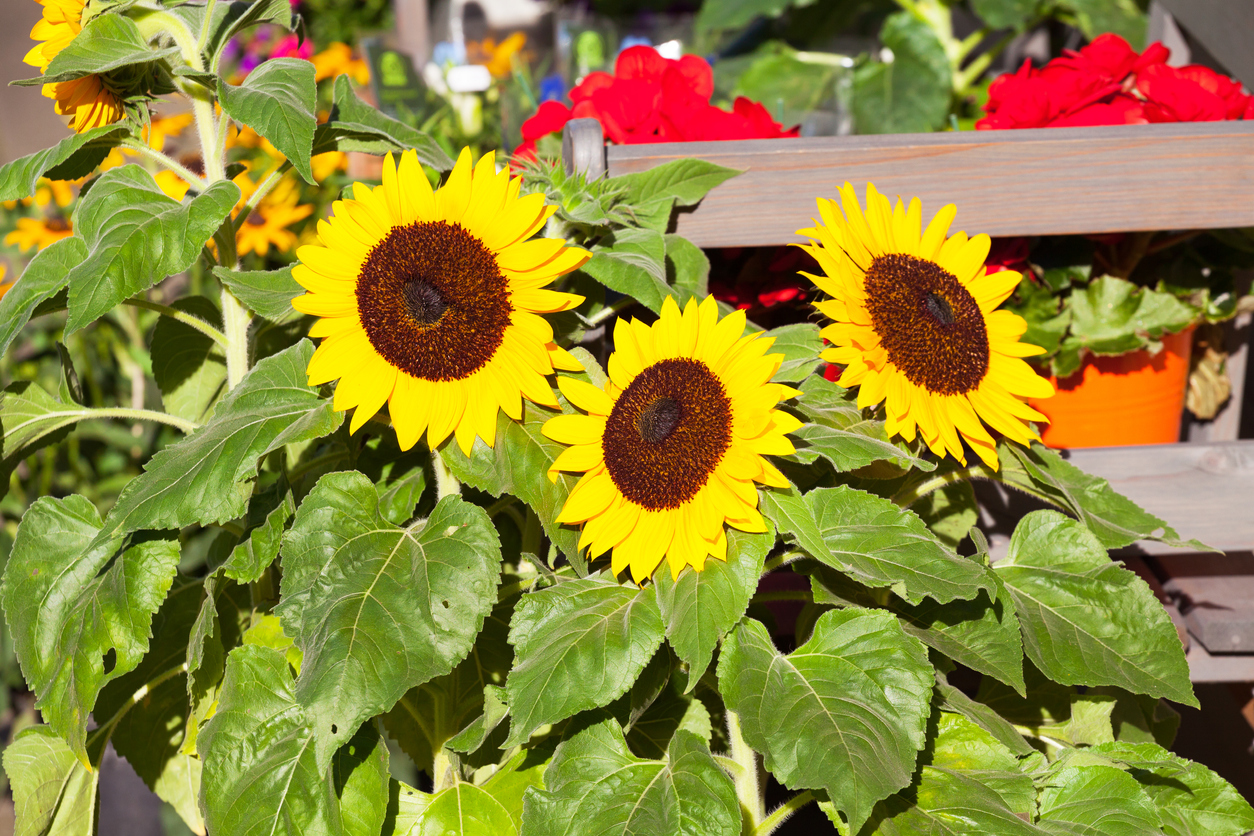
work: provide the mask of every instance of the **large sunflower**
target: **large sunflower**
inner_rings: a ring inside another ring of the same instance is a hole
[[[118,121],[124,114],[121,100],[103,76],[89,75],[76,79],[43,85],[43,95],[56,101],[55,109],[58,114],[70,116],[69,127],[79,133]],[[31,36],[37,43],[24,57],[24,62],[39,69],[42,75],[55,56],[80,33],[85,9],[84,0],[35,0],[43,6],[42,18],[32,27]]]
[[[957,210],[952,204],[941,209],[923,232],[920,201],[915,197],[906,208],[899,199],[894,207],[868,183],[865,215],[852,186],[847,182],[840,192],[843,217],[834,200],[817,200],[823,222],[797,232],[817,242],[801,246],[814,256],[826,275],[807,275],[832,298],[815,306],[833,321],[821,333],[833,345],[820,356],[845,367],[838,383],[844,387],[859,386],[858,405],[866,408],[885,401],[887,432],[911,440],[918,434],[937,455],[951,454],[965,465],[962,437],[989,467],[998,468],[995,442],[980,420],[1010,439],[1026,444],[1039,437],[1025,422],[1047,419],[1020,399],[1051,397],[1054,388],[1020,358],[1044,353],[1042,348],[1018,341],[1027,328],[1024,319],[1009,311],[995,310],[1016,288],[1021,276],[1012,270],[985,275],[984,264],[991,242],[987,235],[968,238],[964,231],[945,237]]]
[[[654,325],[618,320],[605,390],[569,377],[557,378],[563,395],[587,413],[554,417],[543,426],[544,435],[570,446],[552,464],[548,475],[555,481],[560,471],[583,471],[557,521],[584,525],[580,543],[594,558],[613,548],[611,566],[615,575],[628,566],[637,582],[651,576],[665,556],[674,577],[686,564],[701,572],[708,556],[726,559],[725,523],[747,532],[764,531],[755,482],[784,488],[789,483],[763,455],[786,455],[795,451],[786,435],[802,425],[794,416],[775,408],[779,401],[797,394],[792,388],[770,382],[784,355],[765,353],[774,340],[755,334],[744,337],[745,313],[737,310],[719,322],[716,302],[711,296],[699,305],[691,299],[682,313],[670,297]]]
[[[311,336],[324,338],[307,369],[312,386],[339,379],[333,405],[340,410],[356,407],[350,429],[355,431],[387,402],[401,449],[410,449],[425,432],[432,449],[454,432],[461,450],[469,452],[476,436],[493,446],[498,408],[514,419],[521,418],[521,397],[556,409],[558,404],[546,377],[556,369],[580,370],[580,362],[553,342],[553,329],[539,314],[567,310],[579,304],[583,297],[542,289],[554,279],[581,266],[591,255],[556,238],[531,239],[555,210],[540,193],[519,197],[522,180],[497,169],[491,151],[472,167],[468,150],[463,150],[444,187],[433,192],[414,151],[404,152],[398,166],[390,154],[385,160],[381,187],[354,186],[356,199],[333,203],[334,218],[317,224],[321,246],[301,246],[293,276],[310,292],[292,301],[296,310],[323,318],[310,329]]]

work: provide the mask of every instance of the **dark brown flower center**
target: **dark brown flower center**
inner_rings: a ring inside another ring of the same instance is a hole
[[[955,395],[975,390],[986,375],[989,364],[989,343],[984,317],[975,299],[956,277],[933,262],[901,253],[876,256],[866,272],[867,305],[874,328],[892,363],[897,366],[911,383],[938,394]]]
[[[360,319],[372,346],[393,366],[417,378],[429,380],[464,380],[488,362],[500,346],[512,312],[507,283],[493,255],[480,240],[457,224],[434,222],[395,227],[371,250],[359,271],[356,293]]]
[[[266,226],[266,219],[262,216],[260,212],[254,210],[248,215],[246,222],[252,226]]]
[[[46,228],[51,231],[60,232],[64,232],[70,229],[69,223],[64,219],[60,217],[55,217],[46,221]]]
[[[732,415],[730,402],[719,379],[704,363],[684,357],[659,361],[641,372],[619,397],[607,421],[601,447],[610,477],[625,498],[650,510],[673,509],[694,497],[710,478],[731,442]]]

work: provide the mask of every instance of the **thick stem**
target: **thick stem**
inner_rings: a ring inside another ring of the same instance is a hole
[[[222,289],[221,298],[226,342],[225,347],[228,381],[228,388],[233,389],[243,378],[248,371],[249,361],[248,328],[252,315],[224,285]]]
[[[186,312],[142,298],[137,297],[126,300],[122,303],[130,306],[154,311],[187,325],[204,334],[223,346],[227,346],[227,338],[223,333],[208,323]]]
[[[754,836],[768,836],[777,829],[798,810],[814,799],[811,791],[807,790],[795,795],[771,812],[754,831]]]
[[[436,478],[437,488],[437,501],[447,496],[460,494],[460,483],[447,467],[438,451],[432,449],[431,454],[432,467]]]
[[[734,783],[743,814],[747,819],[747,833],[755,833],[765,817],[763,796],[760,788],[756,752],[744,741],[737,713],[728,710],[726,714],[726,719],[731,756],[738,767],[734,776]]]
[[[433,783],[433,792],[437,793],[456,785],[458,781],[457,770],[451,758],[447,748],[442,746],[434,753],[433,773],[432,777]]]
[[[86,409],[78,411],[76,420],[86,420],[102,418],[119,418],[133,420],[144,420],[167,424],[175,427],[189,435],[201,426],[194,422],[186,420],[170,414],[151,410],[115,407],[113,408],[104,408]]]

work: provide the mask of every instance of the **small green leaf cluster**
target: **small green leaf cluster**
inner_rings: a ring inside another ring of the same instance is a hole
[[[579,529],[556,522],[576,480],[546,473],[563,449],[541,430],[559,411],[526,403],[520,421],[498,414],[494,446],[401,449],[382,420],[351,435],[327,388],[309,386],[310,320],[294,314],[292,270],[243,270],[235,250],[240,192],[228,178],[220,139],[232,123],[252,128],[288,159],[277,175],[310,176],[310,156],[334,150],[380,154],[412,147],[437,172],[452,166],[435,141],[363,104],[339,78],[329,121],[316,124],[312,71],[281,59],[232,86],[218,75],[222,47],[242,27],[288,17],[287,0],[154,6],[122,3],[100,14],[139,26],[142,48],[104,43],[87,27],[78,48],[112,62],[162,62],[195,111],[206,174],[181,202],[164,195],[149,172],[132,164],[102,172],[76,207],[74,234],[38,254],[0,304],[0,343],[7,352],[34,315],[53,314],[79,340],[138,308],[161,317],[146,340],[151,364],[130,373],[155,385],[160,404],[99,402],[95,367],[70,363],[75,341],[57,351],[60,387],[21,380],[0,398],[4,467],[74,444],[103,418],[104,442],[129,451],[140,438],[112,422],[161,424],[165,435],[146,437],[142,470],[113,493],[50,490],[24,508],[0,584],[6,627],[42,720],[17,734],[2,755],[22,833],[92,833],[97,824],[100,765],[109,744],[196,833],[235,834],[772,834],[797,809],[814,801],[841,833],[1240,833],[1254,826],[1254,810],[1212,771],[1171,754],[1172,701],[1195,706],[1182,646],[1147,584],[1107,554],[1140,538],[1179,542],[1170,527],[1043,447],[1000,446],[1000,468],[962,467],[889,437],[883,418],[820,373],[818,325],[803,323],[770,331],[783,362],[775,380],[795,384],[796,452],[776,460],[789,485],[759,491],[766,531],[727,533],[727,558],[635,585],[579,549]],[[573,379],[603,384],[607,324],[630,307],[640,317],[705,294],[710,262],[693,244],[667,231],[675,208],[692,205],[736,171],[691,159],[594,183],[551,167],[530,171],[528,185],[559,205],[546,234],[573,238],[594,256],[560,285],[587,301],[554,321],[555,339],[585,366]],[[0,169],[0,197],[24,198],[47,173],[91,173],[111,147],[138,140],[138,121],[88,131]],[[972,478],[997,479],[1052,506],[1022,519],[1003,559],[992,561],[977,528]],[[149,291],[188,270],[218,292],[156,302]],[[796,792],[777,810],[764,806],[770,781]]]

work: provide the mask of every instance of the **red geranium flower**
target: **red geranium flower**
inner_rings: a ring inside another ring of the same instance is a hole
[[[1138,54],[1118,35],[1104,34],[1079,51],[1070,51],[1037,70],[1026,61],[1017,73],[1000,76],[991,83],[985,117],[976,124],[977,129],[1001,129],[1047,127],[1069,127],[1160,122],[1205,121],[1254,117],[1254,99],[1244,94],[1237,82],[1199,66],[1175,68],[1165,64],[1170,52],[1158,42]]]
[[[617,59],[614,76],[603,72],[590,73],[570,94],[571,107],[549,102],[521,126],[524,141],[515,152],[515,157],[534,157],[536,139],[562,129],[569,119],[592,117],[600,122],[608,140],[620,144],[727,139],[770,138],[798,135],[798,129],[784,131],[760,104],[739,98],[730,113],[708,103],[714,87],[711,66],[699,56],[686,55],[678,60],[666,59],[651,47],[639,46],[624,50]]]

